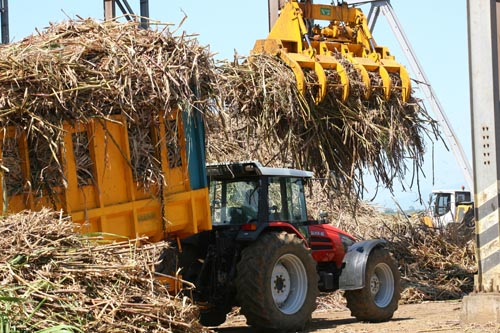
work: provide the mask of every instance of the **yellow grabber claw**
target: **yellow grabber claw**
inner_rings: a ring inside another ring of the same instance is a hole
[[[370,84],[369,89],[371,92],[378,89],[382,89],[384,99],[389,101],[391,90],[392,82],[388,72],[374,57],[370,55],[370,57],[352,57],[350,60],[354,63],[356,63],[363,67],[368,74],[373,72],[372,76],[375,75],[373,79],[370,75]],[[376,54],[372,54],[376,56]]]
[[[335,70],[339,77],[339,82],[326,82],[327,86],[327,91],[331,84],[332,85],[337,86],[341,92],[339,98],[342,102],[346,101],[349,95],[349,79],[346,71],[342,65],[337,61],[337,59],[332,56],[324,55],[317,55],[316,59],[321,66],[325,70]]]
[[[407,71],[404,67],[393,61],[382,59],[381,62],[388,73],[395,73],[399,74],[400,82],[397,82],[401,85],[397,85],[393,88],[401,89],[401,99],[404,103],[408,101],[411,94],[411,83],[409,75]]]
[[[304,77],[304,73],[296,73],[300,70],[305,68],[313,70],[316,74],[315,83],[318,87],[316,96],[315,97],[315,103],[318,104],[323,100],[326,95],[327,85],[326,75],[322,66],[317,62],[306,54],[292,53],[281,53],[280,56],[293,70],[299,82],[299,78]],[[294,68],[296,63],[297,67],[298,65],[297,72]],[[290,63],[294,63],[293,67]],[[310,90],[315,91],[315,88]]]
[[[369,29],[366,17],[361,10],[346,3],[335,5],[314,4],[308,0],[299,2],[295,0],[288,0],[281,9],[280,14],[266,39],[257,41],[252,53],[257,54],[261,53],[278,56],[292,69],[297,80],[297,88],[304,95],[306,91],[306,84],[311,84],[311,79],[305,76],[304,69],[309,69],[315,72],[316,76],[313,90],[315,103],[319,104],[332,87],[338,98],[344,102],[348,99],[352,84],[358,79],[364,83],[364,98],[368,99],[375,92],[380,92],[385,100],[389,100],[393,91],[401,90],[400,97],[403,102],[407,102],[410,97],[411,89],[410,79],[406,70],[401,64],[397,63],[387,48],[377,46]],[[347,59],[354,67],[359,75],[355,74],[343,61],[338,59]],[[324,27],[314,24],[315,20],[326,21],[330,24]],[[340,78],[330,75],[330,70],[335,70]]]
[[[315,103],[317,104],[321,102],[326,95],[327,89],[327,82],[326,75],[322,66],[308,55],[307,54],[293,53],[289,53],[285,52],[281,41],[274,39],[267,39],[263,40],[257,40],[253,50],[251,54],[268,54],[278,56],[291,68],[295,75],[297,83],[297,87],[301,94],[305,96],[306,88],[306,80],[303,68],[307,68],[313,70],[316,75],[316,80],[315,84],[318,86],[317,93],[315,97]]]
[[[380,66],[379,69],[379,73],[382,80],[382,88],[385,101],[390,99],[392,81],[387,70],[386,70],[384,66]]]
[[[376,47],[377,54],[381,56],[380,62],[385,69],[390,73],[395,73],[399,75],[400,80],[399,85],[395,85],[395,89],[401,89],[401,99],[403,102],[407,102],[411,94],[411,84],[410,77],[405,67],[395,61],[395,57],[390,54],[388,48],[384,47]]]

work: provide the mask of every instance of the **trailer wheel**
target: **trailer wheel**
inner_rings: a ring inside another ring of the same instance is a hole
[[[241,307],[241,312],[245,315],[248,324],[256,328],[277,331],[295,331],[303,329],[309,320],[316,306],[316,299],[318,292],[318,279],[316,271],[316,264],[311,255],[310,250],[306,248],[302,240],[295,235],[284,232],[280,233],[265,233],[254,243],[243,249],[241,259],[237,267],[236,287],[237,291],[237,300]]]
[[[389,251],[383,248],[374,248],[369,256],[365,272],[365,285],[362,289],[345,291],[345,296],[347,300],[347,306],[351,311],[351,315],[362,321],[377,322],[387,321],[392,318],[394,313],[398,307],[398,302],[400,298],[400,275],[396,264]]]

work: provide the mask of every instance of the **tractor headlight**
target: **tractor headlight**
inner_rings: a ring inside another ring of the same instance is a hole
[[[351,238],[345,235],[341,234],[339,234],[344,250],[345,254],[347,252],[349,247],[355,243],[355,241]]]

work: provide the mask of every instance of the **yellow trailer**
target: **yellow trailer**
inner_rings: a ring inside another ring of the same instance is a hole
[[[58,147],[50,147],[51,143],[43,139],[33,140],[35,134],[13,127],[6,128],[2,133],[0,147],[3,168],[1,174],[0,188],[2,193],[1,200],[4,215],[28,209],[37,210],[47,206],[64,212],[72,217],[73,221],[81,225],[83,233],[102,232],[110,238],[125,237],[132,239],[145,236],[152,242],[178,237],[182,238],[211,228],[206,173],[204,164],[203,129],[200,116],[176,110],[165,117],[161,117],[158,126],[149,132],[151,145],[154,149],[154,155],[162,174],[162,181],[155,184],[145,184],[132,166],[135,162],[128,136],[133,127],[123,115],[114,115],[107,119],[95,118],[85,122],[64,123],[63,137]],[[39,186],[42,181],[48,186]],[[51,169],[50,164],[58,166]]]

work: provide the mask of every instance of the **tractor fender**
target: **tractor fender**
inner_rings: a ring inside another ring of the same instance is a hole
[[[256,241],[263,232],[276,231],[285,231],[288,233],[295,234],[307,244],[307,242],[303,234],[294,226],[289,223],[283,222],[271,222],[269,223],[256,223],[257,226],[255,230],[245,230],[243,227],[238,233],[236,237],[236,241],[243,242],[252,242]]]
[[[367,240],[355,243],[349,247],[349,248],[343,259],[343,267],[339,281],[339,289],[344,290],[354,290],[363,288],[365,285],[365,275],[366,267],[369,255],[374,248],[385,246],[386,241],[381,239],[375,239],[371,240]]]

